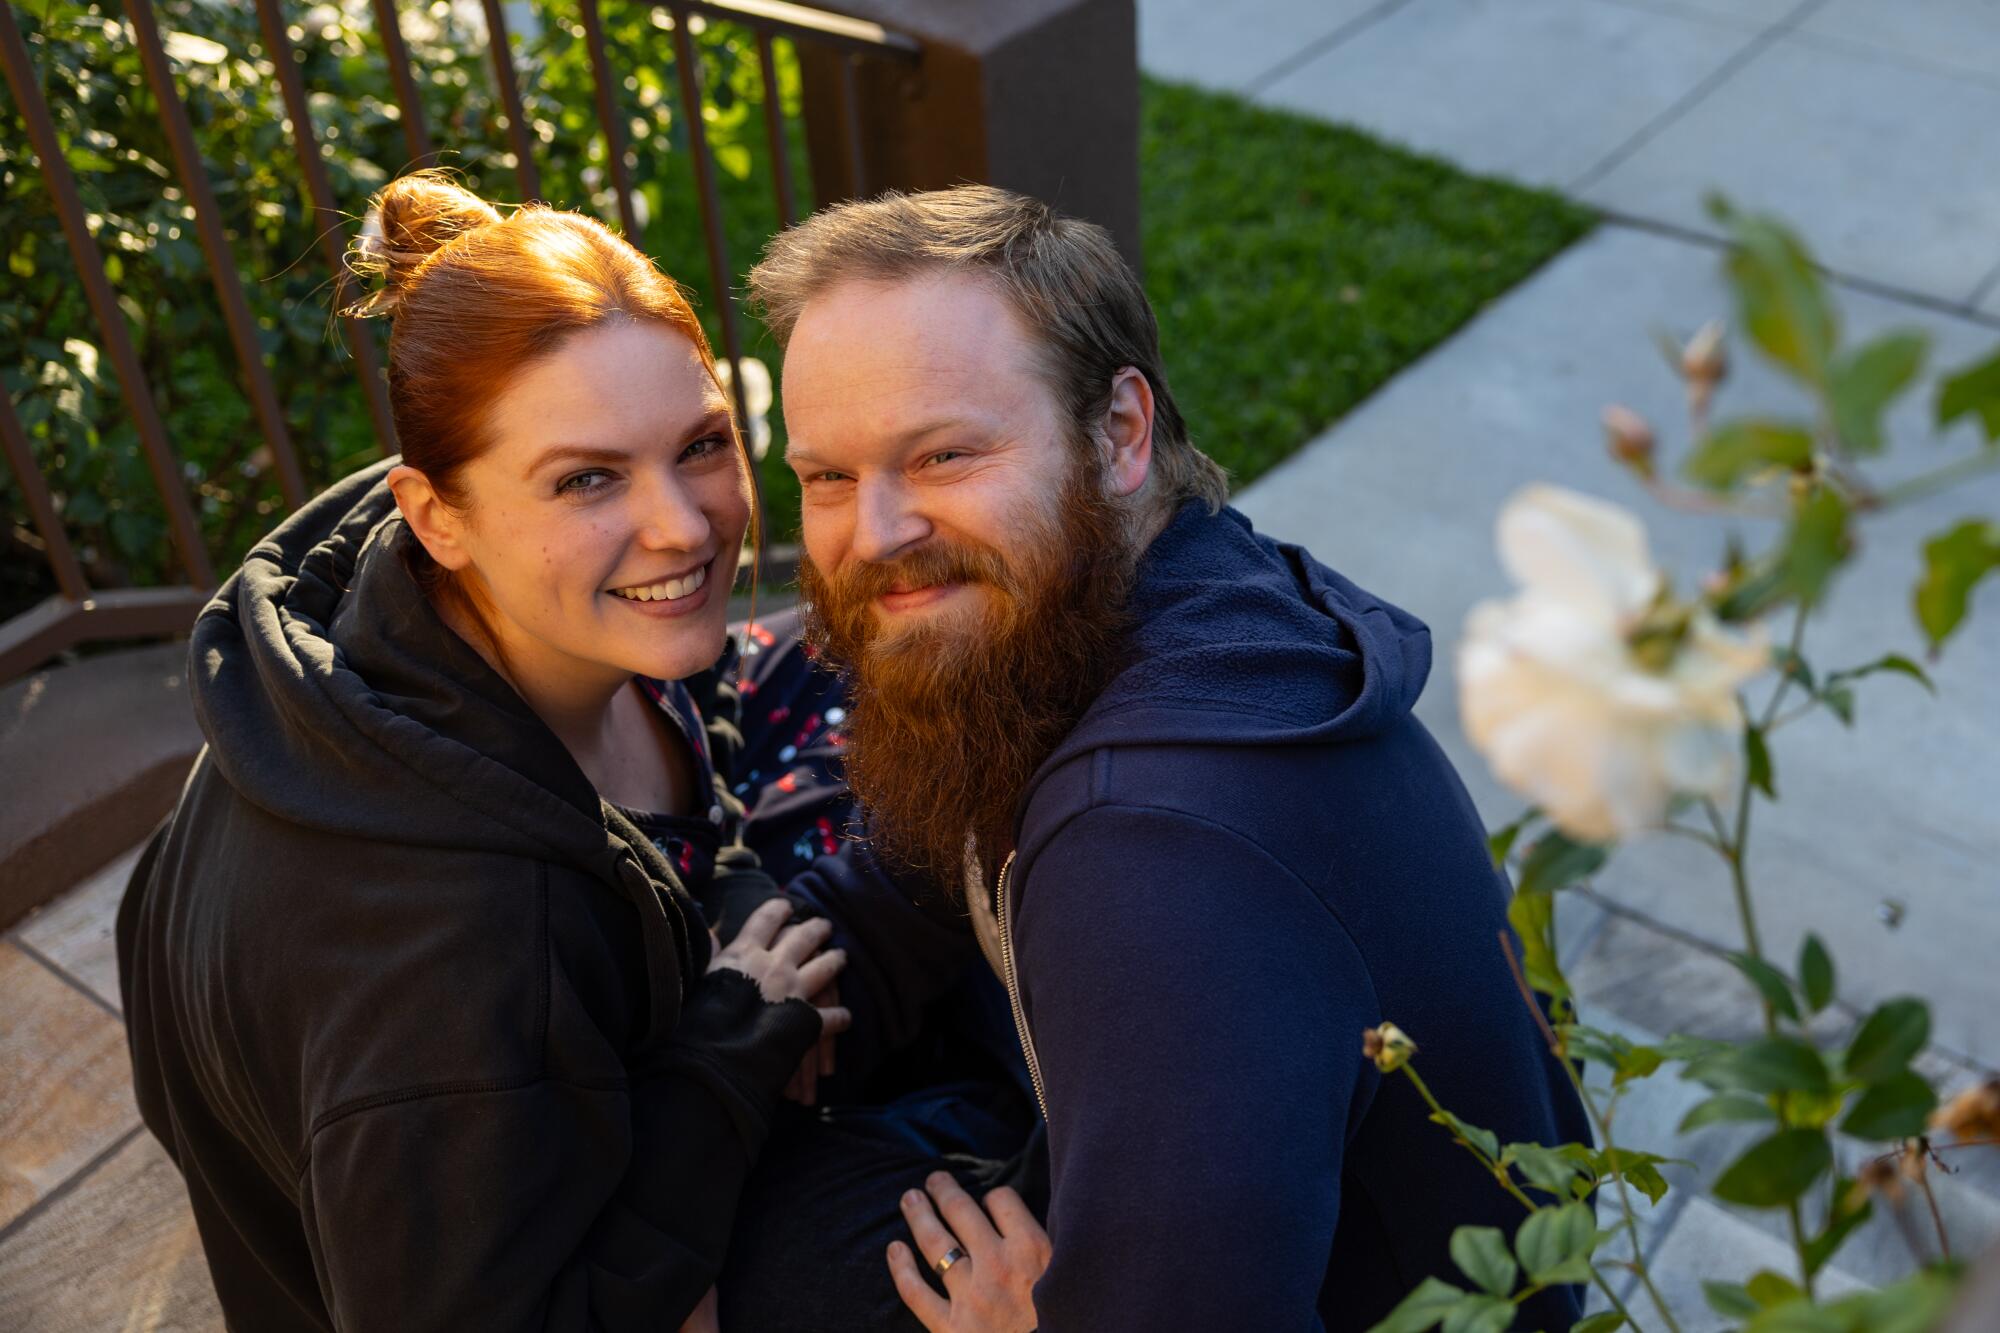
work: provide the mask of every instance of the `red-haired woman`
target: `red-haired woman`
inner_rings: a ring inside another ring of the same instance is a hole
[[[844,960],[823,917],[802,922],[733,838],[739,815],[712,750],[727,601],[749,515],[747,465],[700,326],[680,291],[631,247],[585,217],[531,205],[505,216],[446,180],[414,176],[379,195],[367,250],[387,279],[373,306],[393,312],[389,390],[403,456],[338,483],[263,540],[200,617],[190,645],[197,710],[208,741],[172,818],[146,851],[119,916],[119,965],[141,1111],[183,1171],[224,1313],[238,1329],[659,1329],[688,1318],[715,1282],[737,1202],[782,1091],[822,1039],[850,1021],[826,993]],[[736,904],[723,948],[705,927]]]

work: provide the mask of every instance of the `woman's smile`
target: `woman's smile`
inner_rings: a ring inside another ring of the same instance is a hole
[[[707,605],[711,561],[683,574],[648,583],[631,585],[609,589],[606,593],[630,609],[652,617],[667,618],[691,614]]]

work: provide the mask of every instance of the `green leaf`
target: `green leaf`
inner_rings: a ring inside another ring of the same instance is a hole
[[[1885,1141],[1917,1136],[1923,1133],[1930,1113],[1937,1107],[1937,1097],[1929,1083],[1918,1074],[1906,1070],[1867,1087],[1840,1125],[1843,1132],[1858,1138]]]
[[[1609,849],[1601,845],[1573,841],[1559,831],[1550,830],[1537,839],[1530,848],[1522,868],[1518,889],[1522,893],[1560,890],[1596,872],[1608,858]]]
[[[1616,1067],[1613,1074],[1613,1086],[1618,1087],[1633,1079],[1646,1077],[1657,1071],[1665,1059],[1657,1047],[1630,1045],[1620,1051]]]
[[[1554,950],[1553,918],[1554,914],[1554,894],[1542,891],[1522,891],[1515,894],[1508,907],[1508,919],[1521,942],[1523,972],[1532,989],[1556,998],[1568,997],[1571,991],[1560,972]]]
[[[1801,1299],[1804,1294],[1801,1288],[1788,1277],[1773,1270],[1765,1269],[1753,1274],[1745,1286],[1746,1291],[1761,1308],[1768,1308]]]
[[[1847,1317],[1829,1307],[1816,1306],[1799,1296],[1763,1310],[1744,1327],[1744,1333],[1852,1333],[1852,1323]]]
[[[1705,1280],[1700,1283],[1705,1299],[1710,1308],[1723,1317],[1734,1320],[1745,1319],[1755,1315],[1761,1307],[1742,1284]]]
[[[1513,1289],[1518,1272],[1516,1263],[1509,1251],[1503,1234],[1498,1228],[1487,1226],[1460,1226],[1453,1231],[1449,1246],[1450,1255],[1459,1268],[1481,1288],[1497,1296],[1506,1297]]]
[[[1530,1281],[1543,1285],[1590,1281],[1591,1273],[1589,1258],[1596,1244],[1596,1214],[1590,1205],[1578,1202],[1558,1207],[1537,1209],[1524,1220],[1516,1234],[1515,1251]]]
[[[1891,653],[1864,665],[1831,673],[1828,678],[1829,682],[1858,679],[1878,672],[1891,671],[1910,676],[1935,696],[1936,688],[1927,673],[1917,664],[1906,656]]]
[[[1820,697],[1822,701],[1844,726],[1852,727],[1854,716],[1854,696],[1852,690],[1842,686],[1833,686],[1824,690]]]
[[[1868,1220],[1872,1214],[1872,1203],[1864,1200],[1858,1209],[1847,1209],[1844,1202],[1854,1182],[1846,1177],[1836,1180],[1832,1193],[1835,1208],[1840,1210],[1830,1225],[1806,1242],[1803,1256],[1808,1272],[1816,1273],[1830,1260],[1853,1231]]]
[[[1532,823],[1541,818],[1541,810],[1531,806],[1514,820],[1490,833],[1488,837],[1489,853],[1496,868],[1503,868],[1517,839]]]
[[[1810,464],[1813,453],[1813,438],[1808,430],[1791,422],[1755,418],[1725,422],[1710,433],[1689,457],[1683,469],[1689,480],[1718,491],[1730,489],[1747,475],[1769,468],[1801,471]]]
[[[1741,953],[1732,953],[1726,957],[1757,989],[1767,1004],[1775,1011],[1794,1022],[1800,1021],[1800,1015],[1789,983],[1778,970],[1760,959]],[[1756,735],[1756,728],[1746,730],[1746,735]]]
[[[1834,428],[1847,447],[1855,453],[1872,454],[1882,450],[1881,418],[1886,407],[1914,381],[1928,352],[1929,338],[1917,330],[1888,333],[1858,348],[1834,367],[1828,386],[1828,399]]]
[[[1508,1299],[1494,1295],[1472,1294],[1464,1297],[1446,1312],[1442,1325],[1442,1333],[1504,1333],[1512,1324],[1516,1308]]]
[[[1773,218],[1737,213],[1721,196],[1710,197],[1710,213],[1728,228],[1735,246],[1724,267],[1737,298],[1740,325],[1766,355],[1810,385],[1823,383],[1838,335],[1837,321],[1806,247],[1791,230]]]
[[[1852,548],[1847,533],[1848,505],[1838,492],[1822,486],[1798,507],[1784,547],[1783,567],[1786,586],[1801,603],[1811,604],[1817,601],[1832,573],[1846,558]]]
[[[2000,441],[2000,348],[1984,360],[1946,377],[1940,384],[1936,418],[1938,427],[1942,430],[1964,416],[1971,415],[1978,419],[1988,443]]]
[[[1755,1207],[1777,1207],[1799,1198],[1832,1163],[1832,1154],[1824,1132],[1806,1129],[1781,1129],[1750,1148],[1716,1178],[1711,1191],[1723,1201]]]
[[[1583,1171],[1581,1164],[1557,1151],[1537,1143],[1512,1143],[1505,1146],[1500,1158],[1502,1164],[1518,1168],[1530,1186],[1560,1197],[1567,1197],[1573,1183]]]
[[[1370,1329],[1368,1333],[1423,1333],[1438,1323],[1449,1309],[1466,1295],[1461,1289],[1434,1277],[1429,1277],[1399,1303],[1389,1315]]]
[[[1809,1011],[1816,1014],[1824,1009],[1833,999],[1835,992],[1835,969],[1829,953],[1817,935],[1808,933],[1803,942],[1798,967],[1800,989]]]
[[[1763,1100],[1731,1093],[1720,1093],[1706,1099],[1691,1108],[1679,1124],[1676,1133],[1685,1134],[1712,1124],[1764,1121],[1776,1119],[1776,1112]]]
[[[1445,1125],[1460,1137],[1480,1148],[1488,1159],[1497,1160],[1499,1153],[1497,1136],[1491,1131],[1470,1125],[1448,1111],[1439,1111],[1428,1116],[1431,1121]]]
[[[1903,1069],[1928,1041],[1931,1020],[1928,1005],[1920,999],[1904,997],[1888,1001],[1877,1007],[1863,1023],[1845,1054],[1843,1066],[1849,1077],[1871,1084],[1882,1082]]]
[[[1924,548],[1925,571],[1914,592],[1915,615],[1935,652],[1956,629],[1966,614],[1971,592],[1980,580],[2000,566],[2000,523],[1969,519],[1926,541]]]
[[[1747,778],[1752,786],[1764,792],[1768,798],[1776,800],[1773,763],[1763,729],[1753,723],[1744,725],[1744,742]]]
[[[1717,1090],[1764,1094],[1789,1091],[1823,1094],[1830,1089],[1830,1076],[1825,1060],[1815,1048],[1797,1038],[1782,1036],[1754,1040],[1691,1063],[1683,1077],[1693,1078]]]
[[[1611,1333],[1625,1324],[1625,1316],[1617,1311],[1611,1310],[1591,1315],[1572,1325],[1570,1333]]]

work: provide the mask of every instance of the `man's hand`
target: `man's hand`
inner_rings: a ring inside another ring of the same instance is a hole
[[[888,1247],[888,1264],[899,1295],[930,1333],[1030,1333],[1037,1325],[1031,1289],[1048,1266],[1051,1252],[1048,1236],[1016,1192],[1003,1186],[985,1195],[985,1210],[947,1174],[939,1171],[926,1180],[927,1193],[911,1190],[902,1198],[902,1209],[923,1262],[935,1271],[941,1258],[959,1252],[941,1277],[950,1299],[939,1296],[925,1280],[909,1247],[898,1241]]]

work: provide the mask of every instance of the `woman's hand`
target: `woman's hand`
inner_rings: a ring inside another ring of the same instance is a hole
[[[911,1190],[900,1201],[923,1262],[935,1271],[941,1258],[957,1253],[941,1277],[950,1299],[940,1297],[926,1282],[909,1247],[898,1241],[888,1247],[888,1266],[900,1297],[930,1333],[1030,1333],[1037,1325],[1031,1289],[1050,1263],[1049,1237],[1016,1192],[1003,1186],[985,1195],[985,1210],[949,1175],[938,1171],[926,1180],[927,1193]]]
[[[821,1004],[847,960],[844,950],[823,948],[832,935],[832,923],[822,917],[787,925],[794,909],[789,901],[779,896],[761,904],[747,919],[732,941],[713,955],[708,970],[730,969],[755,980],[765,1001],[776,1004],[794,998],[813,1002],[822,1019],[824,1035],[844,1031],[852,1024],[851,1011],[835,1003]],[[806,1057],[817,1062],[816,1051]]]

